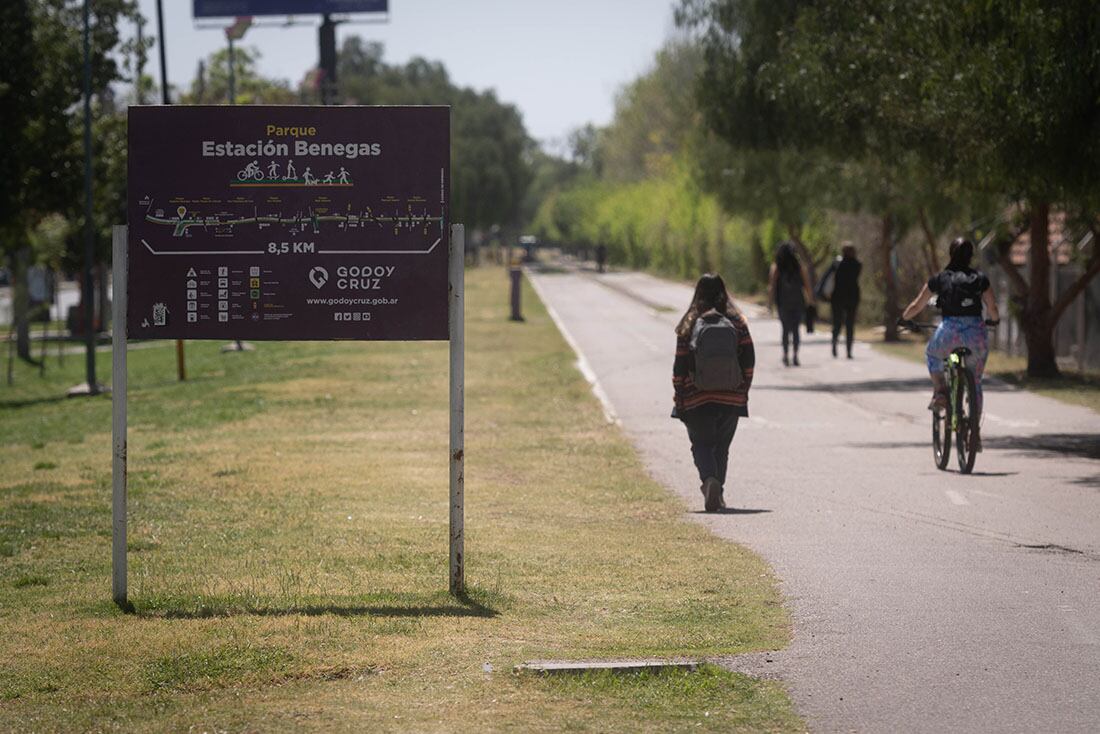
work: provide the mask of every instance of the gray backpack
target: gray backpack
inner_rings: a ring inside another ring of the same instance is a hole
[[[715,310],[711,310],[700,316],[694,326],[690,342],[695,364],[693,379],[696,388],[705,391],[732,391],[741,386],[743,378],[739,361],[739,345],[740,336],[736,328],[729,319]]]

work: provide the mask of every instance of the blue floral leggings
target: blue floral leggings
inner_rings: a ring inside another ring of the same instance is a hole
[[[944,361],[953,350],[959,347],[968,347],[972,353],[966,362],[974,374],[979,402],[982,397],[981,381],[989,351],[986,327],[981,317],[974,316],[958,317],[945,317],[926,347],[926,359],[928,370],[932,374],[944,372]]]

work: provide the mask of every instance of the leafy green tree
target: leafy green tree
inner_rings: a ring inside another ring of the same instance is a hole
[[[237,46],[234,50],[234,81],[237,104],[298,104],[304,101],[303,94],[292,90],[287,81],[267,78],[259,73],[258,66],[261,54],[257,48],[248,46]],[[200,63],[189,90],[181,96],[180,102],[184,104],[222,104],[228,102],[229,76],[229,49],[219,49]]]
[[[0,9],[0,36],[7,40],[0,50],[0,114],[4,115],[5,152],[0,158],[0,249],[9,254],[28,250],[34,230],[44,218],[58,213],[74,223],[83,221],[82,105],[83,48],[82,35],[82,4],[71,0],[11,0]],[[125,79],[120,59],[128,50],[120,34],[120,23],[136,19],[136,4],[130,0],[100,0],[91,6],[90,56],[94,104],[93,115],[97,117],[113,96],[113,85]],[[29,360],[25,314],[20,314],[19,354]],[[104,204],[104,179],[96,176],[97,206]],[[79,242],[70,240],[70,252],[79,251]],[[94,137],[97,155],[103,141]],[[29,255],[19,258],[24,263],[31,261]],[[90,294],[85,294],[85,303],[91,303]]]
[[[758,222],[771,217],[777,219],[816,279],[816,267],[829,253],[825,250],[812,251],[803,233],[816,211],[829,204],[839,179],[837,165],[821,148],[815,137],[806,133],[816,126],[793,99],[781,94],[782,87],[773,85],[773,70],[781,63],[779,41],[793,26],[800,8],[807,3],[793,0],[683,0],[677,12],[678,23],[693,33],[701,49],[703,61],[694,86],[696,101],[706,124],[719,140],[706,142],[697,157],[708,189],[718,192],[725,206]]]
[[[614,122],[604,130],[599,142],[604,174],[611,181],[635,181],[667,171],[690,145],[693,137],[700,134],[701,126],[692,92],[693,84],[702,60],[699,47],[686,38],[678,37],[669,42],[657,52],[652,68],[622,89],[616,97]]]
[[[6,42],[0,45],[0,129],[5,131],[5,149],[0,156],[0,246],[3,255],[22,238],[27,228],[25,186],[30,164],[21,145],[28,136],[28,127],[32,119],[32,110],[37,72],[32,44]],[[0,34],[7,39],[31,38],[33,34],[33,21],[29,0],[11,0],[0,5]]]
[[[1029,350],[1029,374],[1057,374],[1052,341],[1053,328],[1071,295],[1050,303],[1048,225],[1052,205],[1078,213],[1083,224],[1095,229],[1100,91],[1100,16],[1089,1],[989,3],[984,0],[866,0],[772,3],[750,0],[683,0],[680,18],[701,33],[707,60],[699,95],[711,126],[734,145],[754,149],[824,149],[846,167],[861,166],[863,180],[872,181],[879,191],[862,195],[882,216],[881,258],[884,269],[900,229],[917,221],[929,245],[936,241],[935,221],[942,227],[980,201],[999,209],[1012,200],[1025,202],[1031,242],[1028,278],[1003,258],[1018,302]],[[1078,292],[1100,267],[1094,256],[1071,293]],[[1005,253],[1012,237],[1001,239]],[[959,199],[944,207],[948,195]]]
[[[955,70],[935,99],[941,105],[962,94],[971,104],[964,109],[953,109],[952,138],[938,141],[976,172],[979,182],[1025,203],[1030,241],[1028,274],[1024,275],[1007,259],[1008,246],[1001,248],[1001,261],[1012,285],[1028,349],[1028,374],[1040,377],[1058,375],[1052,336],[1058,320],[1075,297],[1100,271],[1100,178],[1096,173],[1100,168],[1100,14],[1094,1],[1070,0],[1051,4],[1034,2],[984,3],[968,0],[949,26],[951,43],[942,50]],[[1063,208],[1077,219],[1076,238],[1084,231],[1092,231],[1091,254],[1083,264],[1085,273],[1055,302],[1050,293],[1049,221],[1053,208]]]
[[[781,75],[828,123],[826,130],[856,132],[861,143],[884,158],[899,159],[904,151],[915,151],[922,167],[953,183],[952,190],[966,200],[984,196],[1003,209],[1011,200],[1023,203],[1024,219],[997,240],[1002,266],[1009,277],[1028,347],[1028,373],[1034,377],[1058,374],[1052,336],[1059,317],[1092,277],[1100,271],[1100,249],[1094,245],[1081,279],[1055,302],[1050,295],[1050,212],[1057,207],[1075,214],[1074,240],[1097,225],[1100,155],[1100,17],[1093,2],[1074,0],[1057,3],[926,0],[857,0],[845,3],[823,3],[802,13],[785,47],[787,63]],[[1013,240],[1026,230],[1030,237],[1028,274],[1021,273],[1007,256]]]
[[[452,104],[452,217],[474,230],[487,230],[494,225],[515,226],[520,223],[527,189],[531,181],[531,143],[518,110],[512,105],[500,102],[493,91],[480,92],[454,85],[442,64],[415,57],[404,65],[391,65],[384,62],[382,46],[353,36],[346,39],[339,55],[338,79],[340,96],[347,103],[378,104]]]

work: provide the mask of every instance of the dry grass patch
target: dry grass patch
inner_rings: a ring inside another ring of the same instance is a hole
[[[109,603],[110,481],[108,402],[30,402],[19,394],[0,401],[0,427],[32,426],[0,445],[0,579],[0,658],[0,729],[54,731],[87,729],[364,730],[598,729],[791,730],[801,726],[779,686],[712,670],[700,679],[606,682],[574,690],[510,674],[511,666],[526,659],[729,654],[783,646],[789,631],[772,576],[761,560],[684,520],[682,504],[649,480],[620,431],[608,425],[572,364],[573,357],[529,290],[526,324],[506,322],[506,280],[498,269],[469,273],[467,328],[467,598],[447,595],[447,352],[445,344],[262,343],[255,353],[217,354],[217,344],[188,344],[192,382],[172,383],[172,350],[134,351],[131,376],[130,587],[135,614],[123,614]],[[45,398],[45,386],[35,383],[26,392]]]

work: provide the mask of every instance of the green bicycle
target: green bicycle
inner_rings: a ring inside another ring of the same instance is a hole
[[[947,389],[947,406],[945,410],[932,410],[932,443],[935,463],[938,469],[945,471],[950,459],[953,435],[958,466],[960,473],[967,474],[972,472],[980,444],[981,405],[977,391],[974,373],[967,363],[972,350],[959,346],[946,358],[944,373]],[[911,330],[935,329],[939,325],[902,321],[901,325]],[[986,319],[985,326],[995,326],[998,322]]]

